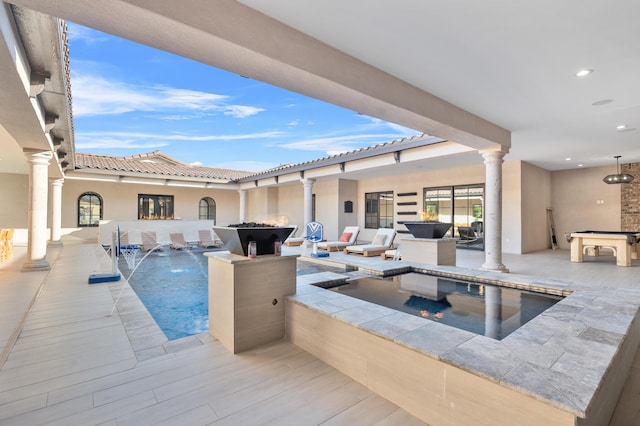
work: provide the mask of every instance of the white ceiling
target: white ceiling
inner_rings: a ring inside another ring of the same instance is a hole
[[[414,0],[322,0],[239,0],[245,4],[315,38],[512,132],[512,147],[507,159],[522,159],[550,170],[609,165],[615,164],[614,155],[622,155],[621,163],[640,162],[640,2],[636,0],[540,0],[527,2],[498,0],[470,1]],[[574,74],[583,67],[595,70],[589,77],[577,78]],[[615,130],[620,123],[639,130],[621,132]],[[599,107],[591,104],[604,99],[613,99],[611,103]]]

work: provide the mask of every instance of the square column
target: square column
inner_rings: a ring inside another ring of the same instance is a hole
[[[403,261],[410,262],[414,262],[432,265],[445,265],[456,266],[456,240],[451,238],[441,239],[436,239],[416,238],[402,240],[400,244],[401,248],[401,256]]]
[[[252,259],[227,252],[204,253],[208,258],[208,267],[209,333],[215,337],[228,349],[233,353],[237,353],[284,338],[285,334],[285,326],[284,297],[296,293],[296,266],[297,256],[286,256],[264,255]]]

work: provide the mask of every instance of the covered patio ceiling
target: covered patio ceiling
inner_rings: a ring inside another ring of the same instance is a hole
[[[496,0],[485,2],[447,2],[425,1],[373,2],[365,0],[320,2],[276,0],[219,0],[214,2],[154,0],[110,0],[95,2],[28,0],[10,0],[18,4],[336,104],[477,149],[511,146],[507,159],[520,159],[550,170],[613,165],[613,155],[622,155],[622,162],[640,162],[639,128],[640,106],[640,56],[634,54],[640,30],[635,21],[640,14],[640,3],[624,0],[615,4],[569,0],[560,3],[548,0],[525,4]],[[594,70],[591,75],[581,79],[574,75],[582,67]],[[481,156],[469,156],[469,162],[481,162]],[[628,125],[622,132],[615,129],[620,124]]]

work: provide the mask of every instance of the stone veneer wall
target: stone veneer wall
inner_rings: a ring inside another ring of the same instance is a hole
[[[625,164],[621,165],[621,172],[630,174],[635,177],[634,181],[629,184],[622,185],[621,190],[621,231],[640,231],[640,163],[633,163],[631,164]]]

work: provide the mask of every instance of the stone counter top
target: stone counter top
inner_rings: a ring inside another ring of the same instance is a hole
[[[218,251],[216,252],[208,252],[202,253],[206,256],[210,258],[214,258],[222,262],[230,264],[237,264],[247,262],[260,263],[277,261],[279,258],[283,258],[300,257],[297,254],[293,255],[283,255],[279,256],[273,255],[261,255],[254,258],[250,258],[246,256],[238,255],[231,253],[228,251]]]

